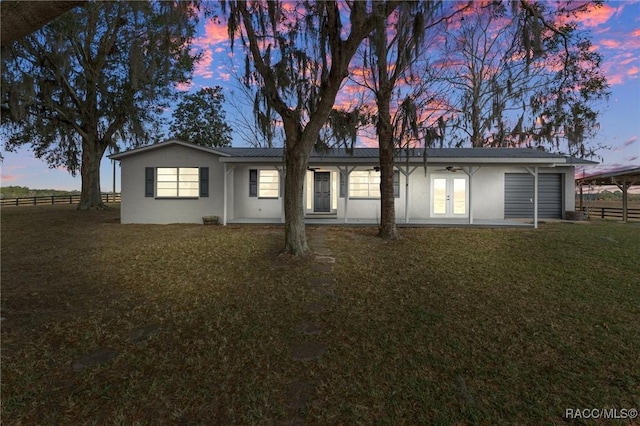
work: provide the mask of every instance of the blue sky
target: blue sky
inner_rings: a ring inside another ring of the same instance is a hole
[[[599,152],[602,159],[600,165],[587,168],[586,174],[640,165],[640,1],[609,1],[601,8],[584,17],[581,21],[584,27],[592,32],[593,41],[598,51],[604,58],[603,67],[611,87],[611,95],[608,103],[603,106],[600,120],[601,128],[592,142],[610,147]],[[45,162],[36,158],[29,149],[25,148],[15,153],[3,152],[4,160],[2,164],[2,186],[16,185],[39,189],[79,190],[81,186],[80,176],[72,177],[65,169],[50,169]],[[205,52],[204,60],[196,67],[192,88],[221,85],[227,98],[236,97],[230,92],[235,83],[230,71],[232,64],[229,53],[226,28],[208,21],[202,21],[195,45]],[[104,192],[113,190],[112,162],[105,157],[101,164],[101,187]],[[242,139],[235,134],[233,146],[242,146]],[[227,115],[231,120],[236,112],[227,104]],[[120,173],[117,169],[116,190],[120,190]]]

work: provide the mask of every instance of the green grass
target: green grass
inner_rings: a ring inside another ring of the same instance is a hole
[[[113,424],[183,423],[187,424],[272,423],[287,420],[287,387],[298,378],[316,384],[304,419],[308,424],[565,424],[565,408],[640,408],[640,225],[596,221],[586,224],[547,224],[538,229],[402,229],[402,240],[387,243],[378,239],[373,228],[328,228],[328,245],[337,261],[334,272],[336,300],[325,301],[329,311],[318,315],[305,312],[305,303],[322,299],[308,288],[310,259],[294,260],[276,257],[283,242],[283,228],[266,226],[224,227],[193,225],[122,225],[117,223],[118,211],[77,212],[72,205],[2,209],[2,327],[2,423],[7,424]],[[292,362],[291,349],[306,338],[296,331],[301,321],[317,318],[324,332],[316,338],[327,345],[327,352],[318,362]],[[71,367],[73,361],[98,348],[113,348],[121,354],[111,362],[77,372]],[[132,329],[149,324],[161,325],[159,333],[138,344],[128,340]]]

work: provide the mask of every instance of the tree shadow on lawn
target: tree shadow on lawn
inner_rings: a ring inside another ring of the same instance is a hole
[[[403,230],[403,240],[388,243],[375,238],[375,228],[328,228],[327,241],[335,258],[335,290],[340,302],[318,316],[328,350],[317,365],[291,363],[291,348],[300,338],[297,326],[309,318],[303,306],[318,300],[305,287],[313,275],[305,260],[284,262],[274,260],[283,243],[282,227],[206,227],[199,225],[122,225],[112,222],[118,212],[80,212],[55,206],[50,210],[3,211],[2,279],[3,409],[3,421],[9,423],[165,422],[174,423],[272,423],[286,419],[287,390],[300,378],[318,384],[305,420],[314,423],[359,422],[416,422],[563,423],[562,410],[575,404],[629,406],[638,402],[638,303],[637,236],[627,228],[595,223],[584,227],[546,224],[540,231],[423,229]],[[118,352],[108,362],[74,371],[71,363],[102,347]],[[145,339],[132,341],[132,331],[153,324],[161,327]],[[597,236],[611,236],[617,244]]]
[[[302,285],[309,279],[306,262],[289,262],[283,267],[273,266],[273,256],[283,240],[281,228],[240,229],[191,225],[121,225],[114,223],[118,211],[82,212],[58,208],[3,214],[3,315],[3,418],[38,423],[61,423],[131,421],[172,421],[201,422],[213,419],[231,422],[283,418],[283,389],[300,373],[289,362],[291,341],[297,334],[294,325],[302,321],[304,303],[310,301]],[[130,337],[135,329],[158,325],[154,333],[139,341]],[[100,351],[114,355],[97,360]]]

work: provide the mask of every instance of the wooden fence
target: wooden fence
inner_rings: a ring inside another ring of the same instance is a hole
[[[80,201],[80,194],[76,194],[72,195],[63,195],[43,196],[12,198],[4,198],[0,200],[0,206],[43,205],[66,204],[78,204]],[[102,195],[102,201],[106,203],[121,203],[121,193],[106,193]]]
[[[583,212],[584,212],[591,217],[596,218],[614,218],[623,219],[623,207],[583,207]],[[640,208],[627,208],[627,219],[640,219]]]

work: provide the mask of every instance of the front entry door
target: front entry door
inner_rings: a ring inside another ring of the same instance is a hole
[[[330,190],[330,172],[314,172],[314,212],[330,212],[331,205]]]
[[[467,202],[468,198],[467,196],[468,180],[466,176],[458,176],[443,175],[439,176],[433,176],[431,181],[432,203],[432,216],[437,217],[464,217],[468,215]]]

